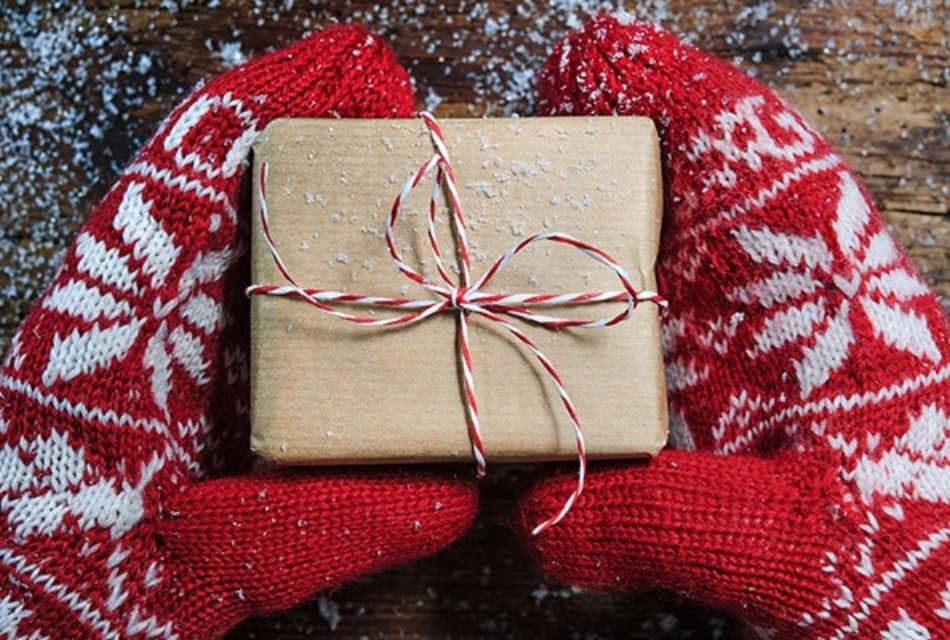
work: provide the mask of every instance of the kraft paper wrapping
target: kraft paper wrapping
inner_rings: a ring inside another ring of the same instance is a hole
[[[455,313],[438,314],[418,324],[396,329],[370,329],[327,316],[302,301],[254,295],[251,302],[251,448],[263,458],[285,464],[338,464],[472,460],[460,382]],[[441,121],[458,182],[467,221],[474,280],[515,242],[537,231],[563,231],[606,251],[628,270],[637,289],[655,289],[654,268],[659,238],[662,202],[658,142],[653,122],[643,118],[605,117],[601,118],[460,119]],[[254,184],[264,160],[269,166],[267,196],[272,234],[290,271],[304,287],[419,298],[433,295],[404,277],[391,262],[384,241],[384,222],[401,184],[434,152],[422,120],[284,120],[273,121],[254,146]],[[601,330],[552,330],[520,323],[557,367],[578,410],[591,459],[653,455],[667,442],[666,396],[656,306],[641,303],[630,320]],[[480,317],[470,316],[473,367],[486,457],[491,462],[576,458],[574,435],[559,398],[537,361],[502,328]],[[519,255],[487,286],[487,292],[565,292],[621,289],[613,273],[574,250],[543,242]],[[427,180],[407,199],[395,235],[404,260],[438,281],[427,244],[425,216],[432,183]],[[284,284],[262,239],[255,188],[252,236],[252,283]],[[621,303],[541,309],[544,314],[595,318],[617,313]],[[439,240],[450,264],[456,247],[447,207],[440,211]]]

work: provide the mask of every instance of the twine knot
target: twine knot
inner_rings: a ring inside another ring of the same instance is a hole
[[[266,199],[267,163],[261,165],[258,187],[260,220],[264,239],[278,269],[288,284],[284,285],[253,284],[246,289],[248,295],[285,296],[305,301],[325,314],[347,321],[372,327],[393,327],[415,323],[441,312],[457,312],[459,326],[458,347],[462,372],[463,396],[473,455],[479,477],[485,476],[486,464],[477,407],[468,332],[469,315],[476,315],[505,329],[534,356],[548,375],[561,401],[574,432],[577,451],[578,471],[576,486],[559,511],[532,529],[535,536],[563,519],[583,491],[587,465],[586,448],[580,418],[560,376],[553,363],[524,331],[507,320],[506,316],[554,329],[572,328],[587,329],[604,328],[629,319],[638,303],[646,301],[665,308],[667,302],[654,291],[636,291],[627,272],[608,254],[597,247],[560,232],[536,233],[521,240],[500,257],[476,280],[472,280],[466,226],[456,182],[441,129],[432,114],[423,111],[420,115],[428,130],[436,151],[403,185],[392,206],[386,222],[385,240],[388,251],[397,269],[406,277],[434,295],[426,299],[391,298],[367,294],[348,293],[301,287],[289,272],[278,251],[270,230]],[[488,294],[483,290],[511,259],[530,245],[546,241],[572,247],[614,272],[622,286],[621,290],[571,293],[532,293]],[[441,285],[403,261],[394,241],[394,228],[403,203],[415,187],[433,171],[437,173],[430,199],[427,221],[428,239]],[[460,264],[460,275],[457,283],[444,265],[435,229],[440,193],[445,193],[452,214]],[[620,301],[624,310],[600,319],[563,318],[544,315],[531,310],[538,307],[594,304]],[[403,312],[387,318],[355,314],[333,308],[334,304],[371,306]]]
[[[463,311],[465,306],[469,303],[468,295],[469,289],[463,286],[458,286],[450,289],[449,303],[452,309],[460,311]]]

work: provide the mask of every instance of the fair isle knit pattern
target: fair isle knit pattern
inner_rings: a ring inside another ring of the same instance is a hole
[[[247,304],[249,193],[245,178],[250,144],[274,117],[408,117],[415,106],[408,77],[383,42],[360,29],[341,27],[320,32],[297,44],[236,69],[199,87],[162,125],[83,225],[52,283],[18,331],[0,373],[0,636],[36,640],[60,638],[213,638],[246,616],[278,609],[361,574],[430,553],[452,541],[468,527],[477,506],[473,488],[449,478],[372,473],[248,473],[247,441]]]
[[[732,67],[683,44],[659,28],[604,15],[558,44],[542,73],[539,107],[544,114],[617,114],[651,116],[659,127],[663,145],[666,211],[658,271],[661,293],[671,301],[663,332],[674,450],[646,465],[617,466],[592,472],[584,495],[566,521],[529,543],[545,569],[574,584],[613,589],[664,587],[741,616],[761,638],[950,638],[950,332],[940,305],[892,239],[861,183],[816,131],[771,91]],[[525,527],[553,509],[570,489],[572,479],[561,476],[541,484],[523,501],[521,517]]]

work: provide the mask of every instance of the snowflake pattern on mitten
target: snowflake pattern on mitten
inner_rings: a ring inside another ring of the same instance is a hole
[[[437,550],[461,534],[473,518],[476,500],[471,487],[450,478],[376,473],[240,473],[248,471],[248,305],[243,293],[248,277],[249,186],[245,177],[251,143],[275,117],[408,117],[415,106],[409,80],[384,42],[361,29],[337,26],[235,69],[197,88],[164,122],[82,226],[53,281],[16,334],[0,374],[0,636],[22,638],[214,638],[244,617],[290,606],[306,596],[362,574]]]
[[[539,108],[545,114],[645,115],[656,121],[662,141],[666,204],[658,273],[661,293],[671,300],[663,331],[673,447],[648,465],[592,472],[585,497],[560,528],[528,542],[546,569],[576,583],[611,588],[662,586],[740,615],[764,637],[840,638],[939,638],[950,630],[950,333],[939,303],[893,240],[860,182],[822,137],[775,94],[734,68],[683,44],[666,31],[619,16],[599,16],[558,45],[542,73]],[[567,489],[566,478],[543,482],[521,505],[525,524],[550,507]]]

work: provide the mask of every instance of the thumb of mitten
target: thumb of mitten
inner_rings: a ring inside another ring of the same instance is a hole
[[[181,606],[176,616],[186,624],[215,624],[213,629],[203,627],[193,635],[212,638],[247,616],[287,608],[315,592],[339,585],[358,576],[429,554],[451,543],[469,527],[478,505],[474,486],[447,476],[341,472],[322,474],[294,472],[269,473],[197,483],[169,502],[159,530]]]
[[[828,465],[741,456],[717,456],[710,453],[667,451],[646,465],[627,465],[590,473],[584,493],[566,519],[535,538],[527,534],[539,518],[551,512],[573,488],[573,477],[561,476],[542,482],[520,502],[519,519],[530,549],[548,573],[578,586],[612,589],[659,588],[672,590],[713,607],[738,613],[769,628],[798,628],[803,600],[832,596],[836,589],[822,569],[825,558],[817,543],[847,534],[845,523],[834,518],[827,506],[833,503],[829,493],[843,490]]]

